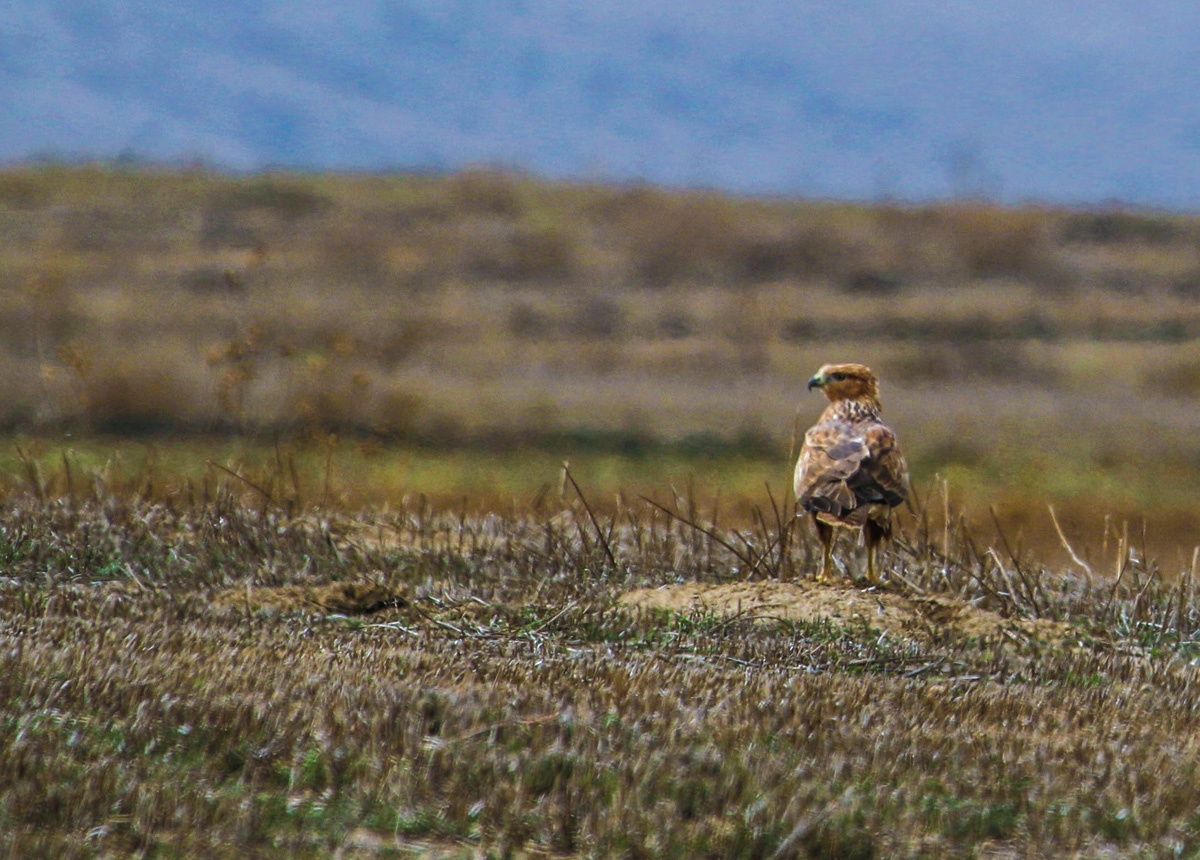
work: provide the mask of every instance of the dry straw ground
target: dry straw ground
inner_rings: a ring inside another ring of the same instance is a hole
[[[1111,570],[1068,574],[973,542],[968,532],[907,530],[886,558],[887,589],[864,590],[862,550],[846,549],[847,583],[820,589],[805,578],[820,552],[805,532],[786,529],[792,511],[768,507],[752,529],[725,529],[686,497],[632,504],[613,517],[598,513],[569,481],[565,496],[521,512],[475,516],[420,505],[366,517],[239,502],[233,478],[206,497],[165,503],[90,489],[56,500],[13,492],[0,516],[0,851],[11,857],[591,857],[642,858],[1193,857],[1199,855],[1200,599],[1193,576],[1167,583],[1125,543],[1110,555]]]

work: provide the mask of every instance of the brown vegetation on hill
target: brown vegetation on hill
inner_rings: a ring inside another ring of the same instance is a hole
[[[480,414],[465,404],[468,383],[559,376],[584,388],[592,377],[677,377],[687,390],[700,378],[730,382],[783,377],[818,349],[879,352],[882,377],[901,387],[951,379],[1008,380],[1038,389],[1082,382],[1088,369],[1053,360],[1083,342],[1130,347],[1188,343],[1200,333],[1194,286],[1200,282],[1200,221],[1182,216],[1001,207],[967,202],[905,206],[738,199],[707,193],[541,182],[515,174],[479,170],[446,177],[267,174],[249,177],[93,168],[13,168],[0,172],[0,222],[9,426],[69,424],[124,431],[179,427],[308,425],[405,435],[452,421],[480,433]],[[532,397],[528,382],[510,393],[498,418],[517,423]],[[1189,361],[1168,362],[1164,394],[1188,393]],[[564,421],[586,423],[587,417],[564,403]]]

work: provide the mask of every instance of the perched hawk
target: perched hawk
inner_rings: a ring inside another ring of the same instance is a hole
[[[867,545],[869,581],[878,584],[874,553],[880,541],[890,536],[890,510],[904,501],[908,492],[907,467],[893,431],[882,423],[876,376],[867,367],[857,364],[824,365],[808,382],[808,389],[820,388],[830,402],[815,425],[806,432],[795,471],[794,487],[799,507],[811,514],[824,550],[820,580],[828,580],[835,527],[862,528]]]

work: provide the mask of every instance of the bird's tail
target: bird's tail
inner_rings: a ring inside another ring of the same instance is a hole
[[[814,488],[811,493],[800,499],[800,505],[809,512],[828,514],[839,518],[854,510],[857,506],[857,499],[845,480],[839,480],[826,483]]]

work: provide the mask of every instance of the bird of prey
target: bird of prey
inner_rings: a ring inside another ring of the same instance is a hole
[[[823,549],[823,562],[819,580],[828,581],[836,527],[861,528],[866,540],[869,582],[876,585],[879,581],[875,565],[876,547],[891,534],[890,509],[902,503],[908,494],[908,469],[893,431],[882,423],[877,381],[871,369],[859,364],[826,364],[809,380],[807,389],[820,388],[830,402],[815,425],[806,432],[795,470],[794,486],[798,507],[811,514]]]

